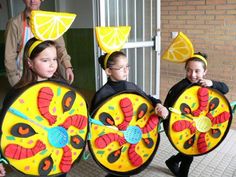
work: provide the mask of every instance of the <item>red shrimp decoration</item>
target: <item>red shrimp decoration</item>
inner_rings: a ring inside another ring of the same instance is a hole
[[[196,132],[196,127],[193,126],[193,123],[190,122],[186,120],[181,120],[174,122],[172,125],[172,129],[177,132],[179,132],[186,129],[189,129],[191,133],[192,134]]]
[[[205,153],[207,150],[206,137],[205,138],[206,133],[200,133],[199,138],[198,136],[197,147],[199,152],[201,153]]]
[[[208,89],[204,87],[203,87],[199,89],[198,92],[199,108],[198,106],[197,110],[193,111],[192,114],[194,116],[199,116],[201,112],[207,109],[208,101],[209,96]]]
[[[66,147],[63,147],[63,155],[59,166],[61,171],[64,173],[68,172],[71,168],[72,164],[72,154],[71,150],[68,146],[64,146]]]
[[[38,140],[33,148],[25,148],[19,145],[15,144],[11,144],[7,145],[5,150],[4,152],[5,156],[10,158],[19,160],[29,158],[33,156],[39,152],[45,149],[46,149],[46,147],[44,143],[42,141]]]
[[[39,92],[37,101],[38,105],[38,108],[40,113],[44,118],[48,120],[49,124],[52,125],[56,122],[57,116],[53,115],[49,112],[49,107],[51,102],[54,95],[53,96],[53,91],[48,87],[44,87],[39,90]]]
[[[61,126],[62,126],[66,129],[67,129],[71,126],[73,126],[79,129],[82,129],[87,126],[87,117],[81,115],[75,114],[76,115],[69,116],[64,122]]]
[[[140,167],[138,166],[142,165],[143,161],[141,157],[136,153],[135,148],[137,144],[131,144],[128,150],[128,155],[129,159],[133,166],[134,165],[136,167]]]
[[[153,114],[153,115],[150,116],[146,125],[142,128],[141,129],[143,134],[149,133],[151,131],[158,125],[159,121],[158,116]]]
[[[230,113],[228,112],[224,112],[215,117],[214,118],[210,112],[205,116],[209,117],[213,125],[216,124],[218,124],[228,121],[230,117]]]
[[[101,148],[102,149],[106,147],[111,143],[115,141],[119,141],[118,142],[121,146],[126,143],[126,139],[125,141],[124,137],[122,137],[115,133],[108,133],[110,134],[106,134],[99,137],[95,140],[95,144],[97,148]]]
[[[207,133],[215,139],[220,137],[221,133],[220,129],[214,127],[212,126],[217,125],[229,121],[231,117],[231,113],[226,111],[222,112],[215,117],[214,118],[211,112],[212,111],[218,107],[220,100],[216,97],[212,98],[214,99],[209,100],[209,93],[207,88],[203,87],[202,87],[198,89],[198,93],[199,107],[194,111],[188,111],[185,113],[195,116],[191,118],[192,120],[188,119],[180,120],[175,121],[172,125],[172,127],[173,131],[177,132],[181,132],[182,130],[189,129],[191,134],[195,134],[188,140],[194,141],[196,136],[197,138],[197,149],[200,154],[205,153],[208,151],[208,146]],[[199,115],[203,112],[201,111],[208,111],[202,115],[205,118],[209,118],[211,122],[211,126],[207,132],[203,132],[205,131],[197,128],[199,127],[196,127],[195,120],[194,122],[196,116],[199,116],[199,121],[203,120],[203,124],[205,119],[200,119],[203,118]],[[186,150],[194,145],[194,143],[188,143],[187,140],[183,146]],[[180,104],[185,106],[180,106],[180,109],[187,108],[191,108],[185,103]],[[199,132],[199,135],[195,133]]]
[[[122,111],[124,115],[124,119],[122,123],[119,125],[118,126],[119,130],[126,130],[129,124],[132,119],[133,113],[133,108],[132,103],[129,98],[124,98],[120,100],[120,106]]]

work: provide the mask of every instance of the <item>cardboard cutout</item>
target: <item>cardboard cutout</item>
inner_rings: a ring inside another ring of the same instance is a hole
[[[117,175],[129,175],[136,174],[143,170],[151,161],[155,154],[158,147],[160,138],[158,132],[159,118],[155,114],[154,109],[150,101],[139,95],[132,93],[122,93],[114,96],[105,101],[92,115],[91,123],[90,127],[91,139],[89,142],[90,151],[95,161],[104,169],[110,173]]]
[[[183,91],[177,99],[178,100],[173,100],[172,107],[169,108],[170,112],[169,119],[166,120],[164,125],[165,131],[170,141],[175,148],[182,153],[188,155],[193,155],[193,156],[206,154],[216,148],[224,139],[228,132],[232,119],[232,112],[231,107],[228,101],[225,96],[216,90],[209,88],[201,87],[197,85],[193,85]]]
[[[27,175],[44,176],[50,176],[68,172],[71,168],[76,159],[80,158],[84,150],[85,146],[88,129],[88,114],[86,102],[82,96],[70,86],[50,81],[44,81],[27,87],[19,95],[11,95],[14,100],[10,100],[6,105],[10,105],[5,110],[1,118],[2,122],[1,127],[2,131],[1,138],[1,151],[2,155],[9,163],[13,167],[17,170]]]

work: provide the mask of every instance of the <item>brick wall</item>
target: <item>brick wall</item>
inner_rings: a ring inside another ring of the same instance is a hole
[[[231,101],[236,101],[236,27],[236,0],[161,0],[161,16],[162,52],[166,49],[171,42],[171,32],[177,32],[182,31],[190,38],[196,51],[205,52],[208,56],[208,71],[207,78],[215,80],[219,80],[224,82],[229,86],[230,92],[225,96]],[[161,60],[161,99],[164,100],[168,91],[172,85],[182,79],[185,75],[184,64],[178,64]],[[236,118],[233,122],[232,127],[236,129]]]

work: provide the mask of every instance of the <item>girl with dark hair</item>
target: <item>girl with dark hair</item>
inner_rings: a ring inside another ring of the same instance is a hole
[[[54,41],[42,41],[38,40],[35,38],[31,38],[26,44],[23,56],[23,72],[22,76],[20,80],[15,86],[15,88],[18,88],[23,87],[33,82],[45,80],[50,79],[62,79],[62,77],[59,71],[58,65],[57,54],[56,46]]]
[[[19,95],[15,93],[20,93],[28,86],[40,81],[49,80],[53,80],[60,81],[66,83],[66,82],[61,75],[58,68],[57,50],[54,41],[42,41],[35,38],[31,38],[26,44],[24,51],[23,60],[23,73],[21,78],[19,81],[11,90],[7,95],[4,100],[3,106],[4,105],[7,107],[9,100],[13,99],[12,95]],[[66,177],[66,173],[62,174],[57,177]]]
[[[169,90],[168,94],[164,103],[164,106],[168,107],[172,106],[173,99],[174,100],[176,100],[179,95],[183,91],[189,86],[194,83],[198,83],[200,85],[204,87],[208,87],[213,88],[219,91],[223,94],[225,94],[229,91],[228,87],[225,83],[207,79],[204,78],[207,73],[207,57],[205,54],[199,53],[195,53],[192,57],[187,60],[185,64],[186,76],[186,78],[185,78],[176,84]],[[167,166],[174,175],[178,177],[187,177],[189,172],[190,166],[193,160],[193,156],[189,156],[181,153],[180,151],[177,155],[173,155],[165,162]]]
[[[108,77],[108,81],[107,82],[101,89],[97,91],[92,101],[91,106],[91,113],[95,111],[99,106],[99,105],[112,96],[118,93],[124,92],[130,92],[130,93],[134,92],[139,93],[144,96],[148,99],[150,99],[155,109],[155,113],[159,116],[163,118],[167,117],[168,113],[168,110],[162,105],[160,100],[148,95],[143,91],[136,85],[134,83],[130,82],[127,81],[129,70],[128,60],[126,56],[123,52],[119,51],[115,51],[114,53],[102,55],[99,59],[99,63],[106,73]],[[109,174],[105,177],[117,177],[115,176],[117,175]]]

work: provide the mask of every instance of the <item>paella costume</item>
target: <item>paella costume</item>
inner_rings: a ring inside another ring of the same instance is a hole
[[[172,137],[171,140],[172,145],[179,151],[183,150],[176,155],[167,160],[166,163],[169,168],[176,176],[180,176],[183,177],[188,175],[188,172],[191,164],[193,160],[193,155],[199,155],[203,154],[208,153],[208,149],[207,151],[202,151],[200,154],[197,149],[197,137],[193,134],[197,135],[197,133],[195,133],[189,134],[189,129],[192,130],[189,128],[196,129],[196,128],[189,127],[191,122],[192,124],[192,120],[186,120],[183,115],[178,122],[176,121],[175,123],[175,117],[172,126],[170,126],[170,122],[168,118],[164,122],[164,126],[169,138]],[[191,82],[186,78],[185,78],[172,87],[168,93],[168,94],[164,103],[164,106],[168,107],[172,107],[175,102],[184,91],[185,89],[190,88],[191,88]],[[190,149],[190,151],[184,151],[184,146],[180,147],[176,146],[177,141],[176,143],[173,139],[178,138],[176,139],[180,140],[184,133],[188,134],[187,138],[184,138],[183,143],[186,142],[191,142],[195,144],[195,152],[194,154],[192,153],[193,151],[190,143],[188,149],[186,150]],[[219,141],[222,141],[225,136],[226,135],[229,128],[231,122],[230,107],[228,107],[228,113],[230,114],[225,115],[226,121],[227,122],[222,121],[223,125],[220,126],[225,130],[220,133],[225,133],[225,135],[224,136],[220,135],[219,137],[215,138],[212,140],[220,138],[221,140]],[[228,87],[222,82],[213,81],[213,86],[211,87],[223,94],[224,94],[228,92]],[[181,126],[187,126],[185,132],[179,131],[182,129],[174,128],[177,130],[173,132],[172,128],[179,124],[180,123]],[[207,136],[212,136],[212,133],[214,129],[210,129]],[[222,103],[227,106],[229,103],[225,100],[222,100],[227,102]],[[195,137],[193,139],[189,139],[191,135]],[[171,136],[170,133],[175,134],[177,135],[175,136]],[[191,105],[189,100],[185,102]],[[219,125],[214,125],[214,127],[218,127]],[[220,98],[221,97],[223,95],[219,94]],[[223,119],[221,118],[216,118],[219,119]],[[180,162],[180,166],[179,168],[179,164]]]
[[[44,81],[42,82],[38,82],[18,90],[7,98],[12,98],[5,101],[7,107],[4,107],[2,115],[2,124],[1,147],[2,154],[12,167],[21,172],[28,175],[41,176],[46,176],[55,175],[68,172],[71,168],[75,160],[80,159],[85,147],[85,145],[88,129],[88,113],[86,101],[84,99],[77,91],[66,84],[50,81]]]
[[[73,163],[81,157],[85,148],[86,141],[88,130],[88,111],[86,102],[79,92],[78,92],[63,80],[54,80],[53,78],[46,81],[37,82],[11,91],[6,97],[4,101],[4,106],[1,115],[1,127],[2,131],[1,138],[1,151],[2,155],[14,169],[26,175],[39,176],[53,176],[57,175],[64,176],[64,173],[69,172],[72,167]],[[29,57],[35,48],[43,42],[43,40],[37,36],[41,33],[37,35],[34,34],[37,39],[29,48]],[[59,38],[69,27],[67,24],[67,29],[60,28],[60,34],[56,31],[49,33]],[[32,11],[31,20],[38,15],[46,12],[42,11]],[[60,13],[50,12],[46,13],[54,16],[60,15]],[[75,18],[76,14],[66,14],[69,16],[74,16],[71,18]],[[35,29],[33,25],[31,29]],[[29,24],[34,25],[34,23]]]
[[[193,160],[193,156],[198,156],[203,155],[212,151],[223,141],[227,134],[231,124],[232,118],[232,112],[231,107],[227,99],[223,94],[228,93],[228,87],[224,82],[212,81],[213,83],[212,87],[202,87],[195,83],[196,84],[191,83],[187,78],[185,78],[173,86],[168,93],[164,104],[170,111],[169,118],[164,121],[164,128],[168,138],[173,146],[179,153],[176,155],[171,157],[165,162],[167,166],[175,176],[182,177],[187,177],[190,166]],[[207,65],[207,60],[202,56],[191,53],[186,58],[181,59],[181,63],[192,57],[200,59]]]
[[[119,81],[115,82],[108,78],[107,82],[95,95],[92,101],[91,108],[90,131],[91,137],[89,141],[89,148],[93,158],[101,168],[108,172],[107,177],[113,177],[120,176],[127,177],[138,173],[145,169],[149,165],[157,150],[160,138],[158,131],[159,119],[153,108],[161,101],[143,92],[138,86],[133,83],[126,81]],[[104,64],[105,69],[107,61],[112,52],[107,54]]]
[[[127,176],[139,173],[141,171],[149,164],[154,156],[159,144],[159,139],[160,139],[158,131],[159,118],[155,114],[153,105],[154,105],[160,101],[156,99],[154,103],[149,100],[147,95],[140,91],[140,89],[134,84],[126,81],[114,82],[108,80],[107,84],[96,94],[94,100],[98,100],[100,98],[105,98],[101,103],[97,102],[98,107],[94,106],[94,110],[91,110],[92,114],[91,115],[92,117],[90,129],[91,138],[89,144],[90,151],[93,157],[98,164],[100,166],[110,174],[107,176]],[[107,90],[111,90],[111,92],[107,92]]]

